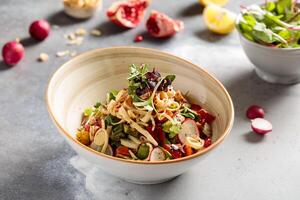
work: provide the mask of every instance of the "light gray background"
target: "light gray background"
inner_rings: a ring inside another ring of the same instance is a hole
[[[144,32],[145,21],[138,28],[131,30],[123,30],[108,22],[103,10],[89,21],[78,21],[70,19],[63,14],[61,0],[0,0],[0,45],[17,37],[25,39],[26,48],[25,57],[19,65],[8,69],[1,61],[0,71],[0,199],[94,199],[170,199],[188,199],[231,200],[235,199],[252,200],[280,200],[285,199],[294,200],[300,199],[300,125],[299,108],[300,85],[282,86],[268,84],[258,79],[253,72],[253,68],[241,49],[236,32],[227,36],[218,36],[210,33],[204,26],[200,8],[196,0],[154,0],[151,7],[185,21],[185,30],[172,39],[164,40],[157,40],[146,37],[145,41],[137,44],[132,42],[136,34]],[[187,59],[206,68],[224,83],[232,96],[236,111],[235,125],[232,132],[222,145],[211,153],[204,162],[200,163],[187,173],[170,182],[152,186],[139,186],[126,183],[110,176],[82,168],[80,172],[71,165],[70,160],[75,154],[62,138],[50,120],[46,109],[44,96],[47,83],[52,73],[69,58],[55,58],[55,52],[68,49],[83,52],[94,48],[116,46],[119,45],[131,45],[149,47],[166,51]],[[251,133],[249,121],[244,117],[246,108],[253,103],[261,105],[267,110],[266,118],[273,123],[274,131],[264,138]],[[61,25],[60,29],[52,31],[50,37],[44,42],[36,43],[29,39],[27,30],[30,23],[37,18],[48,18],[51,23]],[[71,32],[80,27],[91,29],[99,26],[103,33],[102,38],[87,37],[81,46],[66,46],[63,34]],[[226,6],[237,13],[240,3],[247,5],[255,0],[232,1]],[[50,61],[41,64],[35,60],[42,51],[50,54]],[[103,7],[106,8],[112,1],[106,0]]]

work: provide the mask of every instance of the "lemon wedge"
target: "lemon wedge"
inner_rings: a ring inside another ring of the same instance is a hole
[[[210,30],[215,33],[222,34],[227,34],[233,31],[235,27],[235,21],[236,15],[232,12],[226,9],[216,5],[212,4],[210,4],[205,8],[203,13],[204,21],[208,28]]]
[[[210,4],[214,4],[216,5],[223,6],[227,4],[228,2],[228,0],[198,0],[201,5],[206,6]]]

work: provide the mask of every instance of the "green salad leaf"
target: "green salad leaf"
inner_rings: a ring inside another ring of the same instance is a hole
[[[300,25],[300,8],[298,8],[294,0],[278,0],[276,1],[267,1],[263,6],[253,5],[245,8],[244,6],[242,9],[242,15],[237,25],[238,30],[243,34],[243,36],[249,40],[265,45],[281,48],[298,47],[300,43]]]
[[[172,122],[170,121],[165,122],[162,126],[163,130],[163,131],[169,134],[169,138],[173,138],[178,134],[181,129],[181,124],[172,124]]]
[[[118,95],[119,91],[115,90],[111,90],[109,93],[109,102],[111,100],[115,100],[117,95]]]
[[[126,137],[126,133],[125,135],[123,124],[118,124],[114,126],[113,125],[111,136],[110,134],[110,139],[116,141],[120,141],[121,138],[125,138]]]
[[[91,108],[86,108],[83,113],[84,113],[85,116],[89,116],[93,113],[93,109]]]
[[[198,120],[198,115],[192,112],[187,108],[185,107],[181,113],[182,116],[193,119],[194,120]]]
[[[109,116],[106,116],[104,120],[106,128],[108,126],[112,126],[119,122],[120,120],[120,119],[112,115],[107,115]]]

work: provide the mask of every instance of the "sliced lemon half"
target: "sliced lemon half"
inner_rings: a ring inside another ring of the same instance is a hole
[[[215,33],[222,34],[227,34],[233,31],[235,27],[235,21],[236,15],[232,12],[226,9],[216,5],[212,4],[210,4],[205,8],[203,13],[204,21],[208,28],[210,30]]]
[[[216,5],[223,6],[227,4],[228,2],[228,0],[198,0],[201,5],[206,6],[210,4],[214,4]]]

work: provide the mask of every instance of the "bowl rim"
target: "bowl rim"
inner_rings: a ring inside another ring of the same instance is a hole
[[[82,149],[94,154],[103,158],[107,158],[115,161],[119,161],[124,163],[139,164],[153,165],[162,164],[168,164],[181,162],[193,159],[202,155],[210,151],[219,145],[225,138],[230,132],[233,126],[234,118],[234,108],[232,100],[228,92],[221,82],[206,70],[199,66],[190,62],[190,61],[163,51],[158,50],[149,48],[129,46],[115,46],[113,47],[99,48],[87,51],[80,54],[71,59],[63,64],[53,73],[48,82],[46,91],[45,96],[46,104],[48,112],[51,118],[61,134],[65,136],[72,142],[78,145]],[[69,134],[67,130],[65,130],[56,118],[52,110],[49,98],[50,98],[49,90],[52,83],[54,77],[66,66],[78,59],[98,52],[117,50],[119,49],[135,49],[140,50],[144,52],[152,53],[161,54],[170,58],[179,60],[188,64],[195,69],[204,73],[223,90],[230,107],[229,112],[229,122],[226,127],[225,130],[217,140],[208,147],[204,149],[199,151],[193,155],[171,160],[159,161],[152,161],[154,162],[146,161],[128,160],[104,154],[100,152],[96,151],[81,143]]]
[[[300,47],[294,48],[289,47],[287,48],[273,48],[269,46],[264,45],[259,43],[257,43],[246,38],[244,36],[239,29],[239,28],[236,27],[238,33],[241,40],[245,41],[247,43],[256,47],[261,48],[272,51],[289,51],[287,52],[292,51],[300,51]],[[242,16],[242,14],[240,11],[235,21],[236,26],[238,26],[240,20]]]

